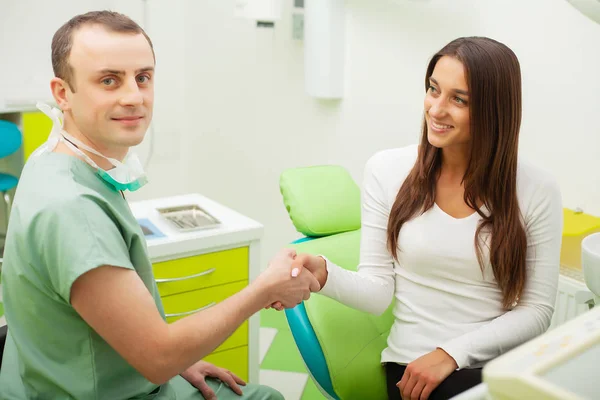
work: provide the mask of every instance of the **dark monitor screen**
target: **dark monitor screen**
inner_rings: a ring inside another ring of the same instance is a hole
[[[598,386],[598,372],[596,368],[597,363],[600,358],[600,342],[597,342],[589,348],[577,353],[562,363],[553,367],[539,375],[540,378],[547,380],[556,385],[585,399],[597,399],[600,392],[600,386]]]
[[[165,237],[165,235],[148,219],[139,219],[137,220],[146,239],[151,239]]]

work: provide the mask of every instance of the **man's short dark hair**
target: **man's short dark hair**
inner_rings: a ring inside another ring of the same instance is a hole
[[[111,11],[95,11],[75,16],[58,29],[53,37],[51,48],[52,54],[52,65],[55,76],[64,80],[69,86],[73,92],[75,91],[74,82],[74,72],[69,62],[69,57],[73,43],[73,33],[82,26],[98,24],[114,32],[136,34],[143,34],[147,40],[152,50],[153,56],[155,57],[152,41],[143,29],[134,21],[130,18],[122,14]]]

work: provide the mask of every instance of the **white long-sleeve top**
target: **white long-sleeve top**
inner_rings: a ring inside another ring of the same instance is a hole
[[[485,248],[483,274],[477,259],[474,238],[480,216],[476,212],[467,218],[455,219],[437,206],[404,224],[399,235],[398,262],[394,260],[387,248],[387,224],[391,208],[400,187],[416,161],[418,148],[413,146],[379,152],[368,161],[364,173],[360,262],[357,272],[346,270],[327,260],[328,278],[321,293],[351,307],[378,315],[387,309],[395,296],[393,311],[395,319],[380,361],[407,364],[439,347],[454,358],[459,368],[476,367],[544,332],[549,326],[554,309],[558,280],[563,218],[561,195],[557,183],[550,175],[522,160],[518,163],[517,182],[517,196],[527,235],[527,277],[524,291],[517,305],[508,312],[502,306],[502,294],[493,275],[488,253]]]

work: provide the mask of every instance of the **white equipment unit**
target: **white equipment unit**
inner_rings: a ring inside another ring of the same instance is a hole
[[[558,289],[554,312],[549,329],[553,329],[574,318],[588,311],[593,301],[593,295],[589,290],[585,282],[582,270],[576,270],[572,268],[565,267],[561,267],[558,285]]]
[[[236,0],[234,6],[234,15],[239,18],[244,18],[264,22],[274,22],[281,19],[283,5],[283,1],[279,0]]]
[[[598,399],[600,394],[600,382],[595,368],[600,355],[600,233],[594,233],[584,238],[581,243],[582,267],[587,287],[593,292],[592,303],[596,302],[594,308],[489,362],[483,369],[483,384],[457,396],[452,400],[510,400],[533,399],[570,400]]]
[[[185,195],[130,203],[132,212],[138,221],[146,238],[149,255],[153,265],[154,275],[164,308],[166,318],[169,323],[217,304],[245,287],[260,274],[260,240],[264,230],[261,224],[199,194]],[[259,312],[241,326],[222,344],[204,359],[232,371],[252,383],[258,383],[259,373]]]
[[[600,23],[600,0],[567,0],[571,5],[577,9],[583,14],[595,22]]]
[[[600,306],[592,310],[521,346],[488,363],[483,370],[483,380],[487,384],[488,398],[496,400],[539,399],[572,400],[597,399],[600,392],[600,384],[595,367],[600,356]]]
[[[584,238],[582,242],[582,267],[586,283],[588,287],[594,294],[594,301],[596,306],[600,306],[600,233],[594,233]]]
[[[306,91],[310,96],[321,99],[338,100],[343,98],[344,94],[346,42],[346,31],[345,0],[306,0],[304,14],[304,59],[305,83]]]

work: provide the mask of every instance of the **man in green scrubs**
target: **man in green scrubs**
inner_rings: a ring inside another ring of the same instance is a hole
[[[129,149],[142,141],[152,116],[153,103],[154,55],[151,41],[137,24],[125,16],[110,12],[95,12],[75,17],[58,30],[52,41],[52,59],[55,76],[51,82],[52,94],[62,113],[49,113],[56,121],[47,143],[29,159],[23,171],[14,202],[7,236],[2,278],[6,316],[9,329],[0,375],[0,399],[44,398],[53,399],[281,399],[282,395],[270,388],[245,383],[231,372],[199,360],[213,351],[249,317],[264,307],[278,301],[291,308],[320,287],[308,270],[292,270],[293,251],[283,250],[273,258],[266,270],[246,288],[221,303],[171,324],[167,324],[153,275],[144,237],[124,198],[123,190],[135,190],[145,183],[143,171]]]

